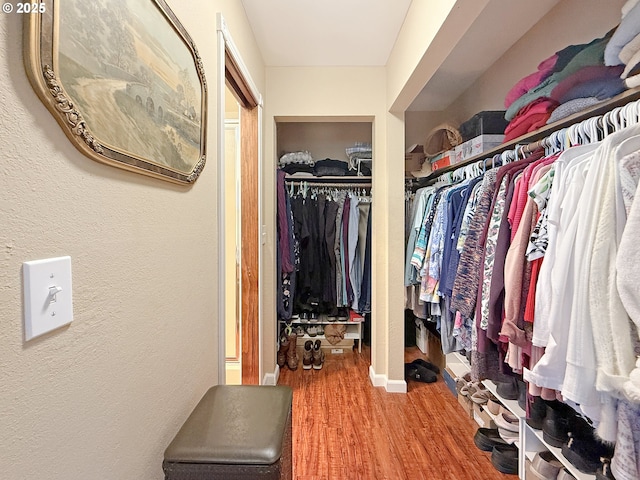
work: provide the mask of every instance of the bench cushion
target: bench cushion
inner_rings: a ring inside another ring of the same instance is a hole
[[[291,388],[285,386],[221,385],[209,389],[195,408],[166,450],[164,457],[165,462],[249,465],[271,465],[278,461],[283,453],[283,444],[289,419],[293,396]]]

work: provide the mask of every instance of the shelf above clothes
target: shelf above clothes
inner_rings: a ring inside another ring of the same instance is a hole
[[[611,111],[617,107],[621,107],[640,98],[640,88],[635,88],[627,90],[620,94],[608,100],[599,103],[591,107],[543,127],[533,132],[531,132],[456,164],[439,169],[427,176],[419,179],[419,185],[425,185],[430,184],[434,180],[446,173],[454,171],[458,169],[482,160],[490,158],[507,150],[512,150],[518,146],[523,146],[527,154],[541,146],[540,141],[553,133],[562,129],[596,116],[603,115]]]
[[[341,187],[347,185],[355,185],[365,187],[371,187],[372,176],[328,176],[316,177],[312,176],[306,177],[288,175],[284,177],[286,183],[305,183],[308,185],[320,185],[328,187]]]

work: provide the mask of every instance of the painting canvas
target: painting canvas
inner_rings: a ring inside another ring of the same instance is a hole
[[[84,131],[98,147],[88,143],[85,138],[78,138],[79,146],[93,156],[111,163],[122,163],[124,167],[182,182],[194,181],[205,162],[206,104],[206,84],[200,59],[191,39],[164,2],[159,0],[57,0],[46,3],[52,9],[34,26],[30,20],[30,41],[52,35],[51,67],[46,62],[49,52],[39,52],[30,47],[28,52],[40,56],[39,69],[51,68],[44,76],[56,111],[62,110],[59,97],[51,92],[51,75],[64,99],[82,118]],[[67,116],[61,123],[73,124]],[[32,72],[30,79],[38,75]]]

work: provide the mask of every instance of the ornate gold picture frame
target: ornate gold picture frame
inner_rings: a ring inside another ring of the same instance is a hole
[[[92,159],[115,166],[176,183],[189,184],[196,180],[204,167],[206,159],[207,87],[202,62],[191,38],[164,0],[46,0],[39,3],[38,11],[25,14],[24,43],[25,68],[33,88],[61,126],[66,135],[79,150]]]

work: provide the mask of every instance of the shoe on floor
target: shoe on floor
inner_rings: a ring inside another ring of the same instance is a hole
[[[422,365],[411,363],[405,363],[405,379],[411,379],[415,381],[426,383],[432,383],[437,381],[437,376],[435,372],[426,368]]]
[[[293,333],[288,336],[289,346],[286,354],[286,358],[287,366],[292,370],[297,370],[299,358],[296,349],[297,345],[297,333]]]
[[[289,341],[288,336],[282,335],[280,339],[280,344],[279,349],[277,353],[277,363],[280,368],[283,368],[287,362],[287,353],[289,349]]]
[[[321,348],[321,341],[317,339],[313,345],[313,369],[318,370],[322,369],[325,359],[325,355]]]
[[[307,340],[304,345],[303,358],[303,369],[308,370],[312,369],[313,361],[313,343],[311,340]]]
[[[440,373],[440,371],[439,367],[430,362],[420,358],[418,358],[414,360],[410,363],[421,365],[426,368],[438,374]]]

